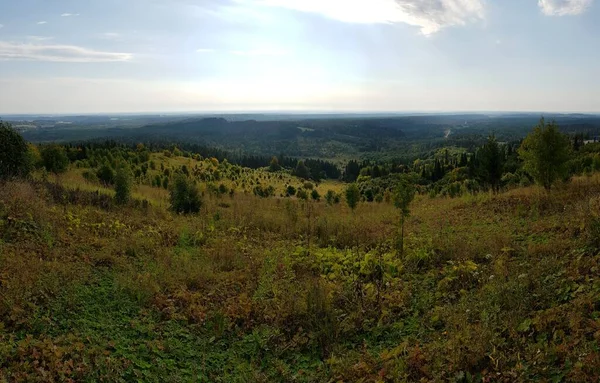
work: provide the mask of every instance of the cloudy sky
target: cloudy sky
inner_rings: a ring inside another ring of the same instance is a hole
[[[0,113],[55,113],[302,110],[311,111],[513,111],[600,112],[600,1],[590,0],[86,0],[0,0]]]

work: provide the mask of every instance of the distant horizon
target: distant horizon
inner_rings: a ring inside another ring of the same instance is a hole
[[[258,111],[254,110],[232,111],[154,111],[132,112],[99,112],[95,113],[87,112],[79,113],[75,112],[59,113],[0,113],[0,119],[12,117],[67,117],[90,116],[196,116],[200,117],[205,116],[223,116],[258,115],[275,116],[279,115],[290,116],[315,115],[340,115],[407,116],[430,115],[477,115],[481,114],[488,115],[508,115],[512,114],[533,115],[575,115],[598,116],[600,112],[560,111],[523,111],[515,110],[497,111],[491,110],[487,111],[469,110],[443,111],[335,111],[307,110],[300,111],[296,110],[262,110]]]

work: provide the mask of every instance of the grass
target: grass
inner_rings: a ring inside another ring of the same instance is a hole
[[[64,190],[41,182],[10,182],[0,189],[0,381],[204,381],[208,382],[331,381],[395,382],[400,381],[595,381],[600,379],[600,287],[595,278],[600,267],[597,242],[600,212],[600,176],[581,177],[548,193],[535,187],[514,189],[498,195],[482,194],[451,199],[418,196],[411,207],[403,257],[394,250],[399,215],[390,203],[361,203],[354,213],[343,204],[329,206],[323,202],[304,202],[288,198],[260,198],[240,190],[231,197],[205,193],[203,210],[196,216],[176,216],[167,211],[167,190],[138,184],[133,197],[152,202],[146,209],[132,205],[118,208],[92,196],[97,192],[112,196],[112,190],[87,182],[76,168],[52,180]],[[193,160],[152,157],[175,167]],[[294,179],[266,178],[281,188]],[[341,184],[323,183],[318,188],[341,190]],[[269,176],[265,171],[251,171],[244,178]],[[61,197],[69,189],[70,199]]]

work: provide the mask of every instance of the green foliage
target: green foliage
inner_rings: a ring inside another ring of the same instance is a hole
[[[408,217],[410,213],[410,205],[414,198],[416,191],[414,184],[414,180],[412,176],[403,174],[400,178],[395,188],[393,196],[394,206],[399,209],[401,214],[400,231],[400,240],[397,246],[403,255],[404,252],[404,225],[406,217]]]
[[[348,185],[345,192],[346,203],[350,208],[352,210],[356,209],[357,206],[360,200],[360,191],[357,184],[355,183],[351,183],[353,184]]]
[[[325,196],[326,203],[331,206],[332,205],[335,203],[336,195],[336,193],[332,190],[328,190]]]
[[[277,157],[273,156],[275,157],[272,157],[269,167],[269,171],[273,172],[277,172],[278,171],[282,168]]]
[[[274,186],[270,185],[263,187],[259,185],[258,185],[254,187],[253,191],[254,195],[264,198],[266,198],[271,197],[275,195],[275,191]]]
[[[311,175],[310,176],[310,171],[303,161],[298,161],[297,165],[294,171],[294,175],[302,179],[309,179]]]
[[[83,178],[92,183],[98,183],[99,181],[99,179],[96,173],[90,170],[85,170],[82,174]]]
[[[88,381],[313,382],[362,381],[366,382],[439,381],[598,381],[598,297],[600,190],[597,173],[582,177],[551,194],[532,193],[532,189],[518,189],[492,196],[469,184],[481,176],[477,171],[471,174],[462,151],[432,152],[444,177],[435,182],[408,173],[413,167],[437,165],[418,161],[412,165],[370,164],[357,181],[356,201],[372,198],[382,203],[360,206],[360,216],[343,207],[277,198],[256,198],[251,189],[277,188],[278,195],[300,182],[284,172],[273,175],[264,169],[254,170],[208,160],[202,163],[151,153],[156,168],[143,171],[141,152],[131,147],[66,151],[77,166],[55,184],[38,180],[9,182],[0,189],[0,381]],[[106,188],[76,183],[80,175],[105,164],[116,170],[128,164],[141,172],[135,182],[147,183],[136,191],[152,200],[152,205],[130,201],[127,209],[118,209]],[[184,190],[203,184],[208,192],[201,200],[204,214],[193,216],[166,214],[163,190],[150,188],[170,179],[172,199],[180,177],[185,181]],[[299,199],[327,191],[324,198],[332,205],[344,195],[343,185],[331,182],[299,190]],[[400,258],[394,248],[397,226],[394,202],[401,216],[415,215],[407,224],[404,254]],[[516,188],[526,177],[520,167],[507,172],[504,182]],[[456,196],[455,200],[413,198],[416,192]],[[226,202],[221,197],[224,189],[245,189]],[[593,166],[594,148],[582,147],[580,152],[592,155],[582,165]],[[180,170],[185,162],[191,176],[185,178]],[[222,182],[213,178],[213,170],[219,170]]]
[[[98,179],[103,183],[106,185],[112,185],[114,182],[115,177],[115,173],[113,169],[109,164],[105,163],[98,170],[96,174]]]
[[[28,158],[28,145],[18,132],[14,130],[10,124],[0,121],[0,179],[5,179],[14,177],[27,175],[30,169]]]
[[[294,186],[290,185],[288,185],[286,189],[286,195],[288,196],[292,196],[296,195],[297,190],[296,189]]]
[[[197,187],[186,177],[182,175],[176,175],[170,193],[170,209],[176,213],[188,214],[193,213],[198,213],[202,205],[202,201]]]
[[[303,200],[308,200],[309,196],[309,193],[304,189],[299,189],[296,194],[297,198]]]
[[[414,198],[416,191],[414,184],[413,177],[407,175],[403,175],[399,180],[394,190],[393,199],[395,207],[400,210],[402,216],[405,217],[409,216],[410,212],[409,208]]]
[[[317,190],[315,188],[311,193],[311,198],[315,201],[320,201],[321,197]]]
[[[41,152],[41,156],[43,164],[47,171],[51,172],[56,174],[63,173],[67,170],[69,163],[69,159],[63,146],[52,144],[47,146],[42,147]]]
[[[123,205],[128,203],[131,197],[131,176],[129,168],[125,167],[122,167],[117,170],[115,178],[115,202],[120,205]]]
[[[527,136],[523,142],[518,152],[524,163],[523,167],[534,179],[540,185],[549,190],[555,182],[564,179],[568,174],[568,162],[571,157],[571,151],[569,139],[559,131],[557,124],[554,122],[548,123],[542,118],[532,133]]]
[[[478,158],[480,162],[482,177],[485,181],[495,192],[499,191],[500,182],[503,174],[504,166],[504,155],[494,135],[490,135],[487,141],[478,153]]]

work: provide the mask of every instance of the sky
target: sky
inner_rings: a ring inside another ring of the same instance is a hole
[[[368,112],[520,111],[551,112],[600,112],[600,0],[0,0],[0,114],[50,113],[55,114],[171,112],[321,111]]]

